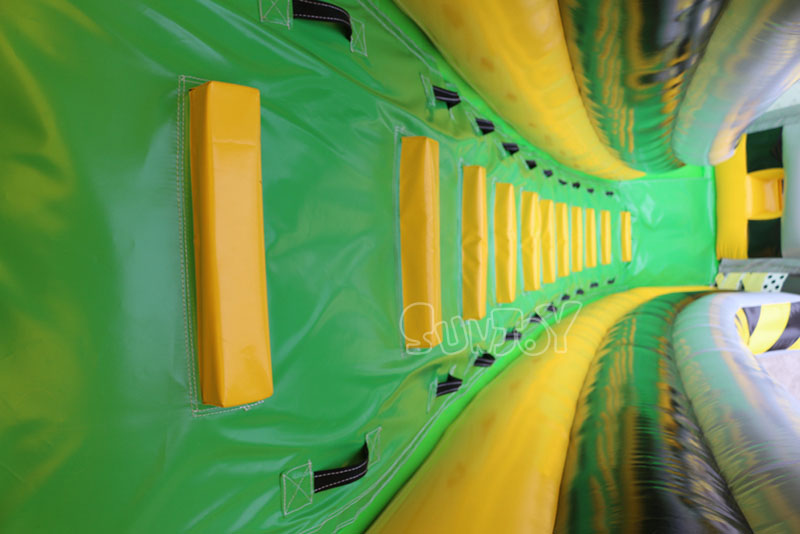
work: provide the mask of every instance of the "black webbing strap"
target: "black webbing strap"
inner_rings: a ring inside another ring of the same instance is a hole
[[[527,159],[525,161],[527,166],[529,170],[531,170],[537,167],[537,163],[535,160]]]
[[[519,146],[515,143],[509,143],[503,142],[505,143],[502,143],[504,149],[511,155],[515,154],[515,153],[519,152]]]
[[[369,460],[369,450],[366,443],[359,452],[357,457],[351,465],[341,468],[322,470],[314,472],[314,491],[315,493],[351,483],[361,478],[367,473]]]
[[[495,127],[492,121],[487,119],[477,118],[475,120],[478,127],[484,136],[485,135],[494,131]]]
[[[457,378],[452,376],[449,373],[445,381],[437,383],[436,397],[447,394],[452,393],[458,390],[462,384],[462,379]]]
[[[546,170],[543,170],[543,174],[547,177],[549,178],[550,177],[553,175],[553,171],[548,169],[544,169]]]
[[[507,331],[505,335],[505,339],[506,341],[517,340],[521,339],[522,335],[520,332],[515,329],[510,329],[512,330]]]
[[[349,13],[344,9],[338,6],[318,0],[293,0],[293,18],[314,20],[333,23],[339,26],[343,31],[347,39],[350,40],[352,35],[352,26]]]
[[[434,98],[439,101],[443,102],[447,105],[448,109],[462,102],[457,92],[445,89],[437,86],[433,86]]]
[[[483,353],[477,357],[474,363],[475,367],[490,367],[495,361],[495,357],[491,354],[487,353]]]

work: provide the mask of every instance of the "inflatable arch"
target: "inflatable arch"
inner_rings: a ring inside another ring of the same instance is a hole
[[[800,88],[800,5],[791,0],[608,0],[461,0],[208,0],[201,2],[54,0],[0,6],[0,334],[0,532],[293,532],[797,532],[800,526],[800,380],[800,191]]]

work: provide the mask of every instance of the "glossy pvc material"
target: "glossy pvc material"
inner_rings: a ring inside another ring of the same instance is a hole
[[[782,133],[782,151],[784,174],[785,172],[783,195],[784,208],[781,220],[781,255],[786,258],[800,258],[800,123],[783,126]]]
[[[594,268],[597,264],[597,223],[595,210],[592,208],[588,208],[585,210],[586,234],[586,268]]]
[[[748,220],[766,220],[780,218],[783,214],[783,194],[784,170],[780,168],[771,168],[748,173],[748,178],[746,182],[746,194],[748,198]]]
[[[627,211],[620,212],[620,229],[621,251],[621,260],[624,262],[630,262],[633,256],[632,249],[632,226],[631,213]]]
[[[480,319],[485,316],[488,272],[488,245],[489,241],[486,190],[486,169],[481,166],[464,166],[463,171],[461,224],[462,297],[462,313],[464,319]]]
[[[219,82],[208,82],[190,91],[190,149],[197,295],[198,363],[203,403],[223,407],[237,406],[263,400],[273,394],[273,382],[270,358],[268,308],[263,227],[261,168],[260,96],[258,89]]]
[[[556,234],[557,264],[557,272],[559,277],[565,277],[570,275],[570,231],[569,208],[566,203],[555,203]]]
[[[589,365],[600,348],[607,330],[624,315],[643,302],[678,288],[642,288],[610,296],[584,307],[571,321],[564,321],[554,328],[545,347],[536,349],[540,354],[520,358],[489,387],[480,393],[455,422],[431,455],[371,527],[370,532],[382,534],[417,532],[462,532],[466,533],[511,532],[552,533],[555,520],[558,493],[578,397]],[[456,509],[459,513],[442,513]]]
[[[675,365],[670,337],[673,322],[678,312],[694,298],[690,294],[677,293],[656,298],[639,306],[619,321],[609,330],[590,367],[580,396],[571,434],[559,499],[555,533],[585,532],[750,532],[749,527],[731,494],[703,437]]]
[[[401,244],[403,307],[403,331],[408,348],[431,348],[442,342],[441,317],[440,203],[439,194],[439,144],[429,137],[418,136],[402,138],[399,178],[399,209]]]
[[[602,2],[594,0],[560,0],[561,15],[576,79],[589,116],[602,142],[619,158],[633,168],[648,172],[661,172],[676,168],[681,164],[673,153],[671,142],[676,116],[695,66],[707,43],[725,0],[693,0],[682,2],[663,0],[615,0]]]
[[[540,208],[542,220],[542,277],[543,283],[548,284],[556,281],[556,228],[555,205],[552,200],[543,199],[540,203]]]
[[[719,164],[731,157],[748,125],[800,78],[800,57],[796,53],[800,40],[800,5],[795,0],[729,0],[721,15],[701,60],[698,64],[678,113],[672,147],[680,160],[688,164]]]
[[[562,164],[587,173],[615,180],[635,178],[642,175],[613,156],[599,140],[590,122],[575,81],[565,40],[557,0],[506,0],[502,2],[489,2],[482,0],[398,0],[398,4],[420,25],[445,56],[491,105],[530,142],[539,146]]]
[[[495,183],[494,223],[495,241],[495,271],[497,300],[501,303],[509,303],[514,301],[516,297],[517,263],[517,251],[518,245],[515,191],[513,184],[501,183]]]
[[[521,242],[523,269],[524,291],[534,291],[540,289],[541,285],[541,216],[539,210],[539,203],[538,194],[523,190],[521,198]]]
[[[746,259],[748,255],[748,225],[747,221],[748,205],[746,191],[747,172],[746,135],[743,135],[732,157],[715,167],[716,195],[716,216],[717,226],[716,249],[718,259]]]
[[[601,210],[600,214],[601,216],[601,234],[600,238],[601,244],[601,261],[603,265],[611,264],[612,258],[612,240],[611,215],[608,210]]]
[[[713,178],[698,166],[630,181],[610,182],[563,167],[511,128],[460,78],[407,16],[389,0],[342,0],[341,5],[363,24],[367,56],[354,51],[336,26],[309,20],[275,23],[252,2],[57,1],[4,3],[0,11],[0,124],[0,402],[0,532],[156,532],[361,533],[422,462],[461,410],[520,354],[495,342],[496,333],[513,327],[539,340],[561,313],[543,313],[544,323],[519,325],[519,311],[529,314],[567,293],[584,303],[639,285],[709,284],[715,274]],[[222,409],[202,403],[197,376],[195,274],[188,152],[188,91],[210,78],[259,89],[264,223],[274,394],[263,402]],[[496,305],[493,252],[489,254],[486,318],[461,323],[461,168],[482,165],[493,179],[559,202],[634,214],[637,243],[633,262],[599,265],[519,295],[512,305]],[[401,327],[403,310],[398,178],[403,136],[425,136],[439,142],[442,312],[444,343],[430,350],[406,350]],[[380,441],[364,478],[308,496],[283,492],[282,474],[349,466],[378,428]],[[457,90],[464,101],[450,109],[429,99],[421,79]],[[458,392],[431,398],[431,384],[450,373],[465,380]],[[500,356],[489,369],[472,365],[476,351],[491,348]],[[521,153],[511,157],[497,145],[501,135],[518,141]],[[498,130],[486,136],[476,132],[474,115],[493,121]],[[530,171],[521,156],[538,161]],[[589,286],[615,277],[614,285]],[[582,187],[562,187],[559,178]]]
[[[735,320],[737,331],[744,344],[755,354],[759,354],[774,350],[796,350],[800,348],[800,307],[797,303],[783,302],[751,307],[736,312]]]
[[[743,514],[754,532],[796,532],[800,527],[800,512],[796,505],[800,498],[800,450],[796,447],[800,439],[800,402],[765,372],[754,355],[742,342],[735,325],[735,315],[741,307],[784,301],[797,301],[799,297],[776,293],[725,293],[705,297],[687,306],[677,318],[672,337],[678,371],[700,427],[718,466]]]

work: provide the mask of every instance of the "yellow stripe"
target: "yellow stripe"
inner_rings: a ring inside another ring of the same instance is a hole
[[[583,210],[579,207],[572,207],[571,212],[571,216],[572,224],[571,228],[572,246],[572,272],[579,272],[583,270],[584,245],[583,232]]]
[[[542,274],[543,284],[552,283],[556,281],[556,253],[555,230],[555,209],[553,200],[542,200],[540,203],[542,222]]]
[[[486,169],[480,166],[465,166],[463,170],[462,199],[462,228],[461,232],[462,248],[462,315],[464,319],[482,319],[486,312],[486,302],[488,267],[488,226],[486,188]]]
[[[791,303],[778,303],[776,304],[767,304],[761,306],[760,314],[755,328],[750,336],[749,345],[750,350],[755,354],[759,354],[767,351],[779,338],[787,326],[790,314]]]
[[[558,258],[557,262],[558,270],[558,277],[564,277],[569,276],[570,272],[569,258],[570,254],[569,249],[569,217],[568,206],[564,203],[556,203],[556,218],[557,240],[557,248]]]
[[[743,310],[739,309],[736,313],[735,318],[735,325],[738,333],[744,344],[749,346],[750,336],[749,329],[749,325],[745,314]]]
[[[587,372],[609,329],[625,315],[647,300],[674,291],[708,289],[702,288],[641,288],[606,297],[583,308],[574,318],[561,321],[553,330],[559,344],[551,343],[542,354],[535,357],[519,357],[510,367],[479,392],[449,428],[429,457],[402,488],[368,531],[376,534],[415,533],[483,532],[514,533],[521,532],[553,533],[560,485],[578,398]],[[558,352],[568,346],[567,352]]]
[[[630,262],[632,259],[632,232],[631,213],[627,211],[623,211],[620,215],[621,252],[622,262]]]
[[[219,82],[208,82],[190,91],[190,152],[196,273],[199,370],[203,403],[226,407],[250,403],[269,397],[273,392],[269,338],[261,176],[261,117],[260,94],[257,89]]]
[[[603,265],[611,264],[612,258],[612,248],[611,225],[611,215],[609,211],[605,210],[601,210],[601,261]]]
[[[715,167],[717,236],[716,247],[718,259],[726,258],[731,259],[746,259],[748,246],[747,198],[745,188],[747,177],[746,146],[746,136],[742,135],[736,150],[731,158]]]
[[[597,227],[595,210],[592,208],[586,208],[586,268],[594,268],[597,264]]]
[[[541,283],[540,279],[541,233],[538,193],[523,191],[521,205],[522,249],[524,284],[525,291],[532,291],[540,289]]]
[[[517,234],[516,211],[514,188],[513,184],[497,183],[495,189],[495,269],[497,302],[502,303],[509,303],[514,301],[516,297],[517,253]]]
[[[441,343],[440,215],[439,202],[439,145],[435,140],[425,137],[404,137],[402,141],[399,183],[399,195],[403,305],[403,324],[406,346],[410,348],[430,348]]]

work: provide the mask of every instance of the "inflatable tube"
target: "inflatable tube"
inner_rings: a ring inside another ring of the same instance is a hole
[[[750,123],[765,110],[800,77],[800,57],[796,52],[800,44],[800,4],[794,0],[730,0],[722,14],[702,58],[691,80],[677,118],[673,143],[675,153],[686,164],[719,164],[732,155],[740,137]]]
[[[593,0],[560,0],[561,14],[574,72],[589,116],[601,140],[615,155],[635,169],[648,172],[664,172],[682,165],[672,152],[671,142],[674,122],[694,67],[708,40],[724,2],[720,0],[694,0],[690,2],[619,0],[600,2]]]
[[[741,307],[780,302],[798,302],[797,295],[778,294],[721,294],[707,296],[687,306],[676,321],[672,337],[678,370],[704,436],[733,495],[754,532],[796,532],[800,530],[800,511],[796,508],[800,498],[800,451],[797,446],[800,441],[800,403],[764,371],[757,359],[743,342],[736,325],[736,314]]]
[[[445,56],[477,91],[530,142],[539,146],[561,163],[586,173],[612,179],[634,178],[642,175],[612,155],[598,138],[588,118],[575,81],[563,33],[557,0],[514,0],[499,2],[472,0],[457,2],[446,0],[398,0],[398,4],[423,28]]]
[[[615,322],[645,301],[672,292],[707,288],[642,288],[603,298],[585,307],[570,320],[563,320],[547,335],[548,345],[541,355],[524,356],[515,362],[494,382],[477,396],[446,433],[434,451],[371,527],[370,532],[381,534],[417,532],[534,532],[549,533],[553,531],[559,488],[578,396],[589,366],[610,328]]]
[[[784,258],[800,258],[800,124],[793,124],[782,127],[782,151],[784,168],[783,213],[781,220],[781,253]]]
[[[746,532],[750,530],[719,471],[698,426],[675,365],[670,335],[676,314],[695,297],[677,293],[660,297],[641,305],[616,324],[609,332],[591,367],[584,384],[572,430],[558,506],[555,532]]]

